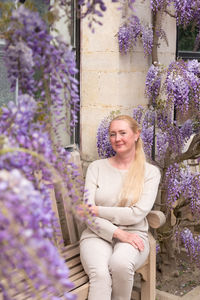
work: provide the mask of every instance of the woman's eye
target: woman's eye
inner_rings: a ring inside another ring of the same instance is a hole
[[[112,133],[111,132],[110,137],[114,137],[115,135],[116,134]]]
[[[125,132],[120,133],[123,135],[124,135],[127,133]]]

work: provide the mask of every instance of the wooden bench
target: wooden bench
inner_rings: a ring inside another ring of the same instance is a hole
[[[70,270],[70,279],[75,285],[75,289],[74,287],[73,293],[77,294],[77,300],[86,300],[87,298],[89,285],[87,276],[85,273],[80,261],[79,242],[77,242],[65,247],[62,253],[63,257],[65,257],[68,266]],[[156,292],[156,242],[151,233],[149,232],[150,249],[150,253],[146,261],[143,266],[136,271],[137,273],[141,274],[142,279],[141,282],[141,300],[156,300],[155,290]],[[165,218],[164,214],[159,211],[151,211],[147,217],[149,223],[152,228],[159,228],[165,222]],[[134,297],[134,290],[131,296]]]
[[[65,219],[62,215],[61,226],[61,231],[62,231],[64,240],[68,240],[69,246],[64,247],[63,255],[67,258],[66,262],[70,269],[70,279],[75,285],[73,292],[77,294],[77,300],[86,300],[87,298],[89,285],[87,276],[85,273],[80,261],[79,247],[79,243],[80,231],[79,225],[70,212],[65,211]],[[148,258],[142,267],[135,271],[141,275],[141,289],[140,293],[141,295],[140,300],[156,300],[156,242],[153,236],[149,231],[150,252]],[[165,223],[166,219],[164,214],[160,211],[152,211],[148,214],[147,218],[150,228],[156,229],[160,227]],[[56,207],[57,203],[64,207],[64,199],[61,195],[59,185],[55,186],[55,190],[54,207]],[[75,163],[80,167],[80,172],[82,172],[81,164],[80,159],[80,155],[76,152],[72,153],[73,161]],[[132,294],[132,299],[134,299],[134,290]],[[59,208],[56,213],[59,215]]]

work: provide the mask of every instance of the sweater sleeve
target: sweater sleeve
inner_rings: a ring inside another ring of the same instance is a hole
[[[85,182],[85,187],[86,193],[85,191],[84,198],[88,200],[87,201],[88,204],[95,205],[95,195],[97,187],[98,172],[98,168],[97,164],[94,162],[89,165],[89,166],[87,170]],[[95,227],[88,224],[87,225],[93,232],[102,238],[110,242],[112,241],[114,231],[118,228],[116,225],[112,224],[113,223],[105,218],[97,217],[95,217],[96,229]]]
[[[125,225],[123,226],[133,225],[141,222],[151,210],[155,201],[157,194],[159,184],[160,180],[160,172],[158,168],[150,164],[151,168],[146,171],[144,186],[142,194],[140,199],[137,203],[130,207],[110,207],[98,206],[98,211],[100,217],[110,221],[114,224],[119,225]]]

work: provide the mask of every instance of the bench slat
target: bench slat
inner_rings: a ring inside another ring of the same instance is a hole
[[[89,283],[88,282],[83,285],[77,288],[73,291],[72,290],[72,294],[76,294],[77,296],[77,300],[86,300],[87,298],[89,286]]]
[[[78,256],[66,262],[68,267],[68,268],[72,268],[81,263],[80,261],[80,257],[78,254]]]
[[[70,277],[74,275],[79,272],[79,273],[83,271],[83,268],[81,262],[80,264],[75,267],[74,266],[71,270],[70,268],[69,277]]]
[[[73,291],[84,284],[88,282],[88,277],[85,273],[85,275],[80,278],[79,278],[74,282],[75,286],[76,287],[71,290],[72,291]]]

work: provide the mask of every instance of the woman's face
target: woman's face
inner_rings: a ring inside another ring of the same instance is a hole
[[[114,151],[118,154],[127,153],[135,151],[135,143],[139,137],[140,133],[140,131],[136,132],[135,134],[128,124],[129,123],[124,120],[115,120],[111,122],[111,123],[109,132],[111,145]]]

